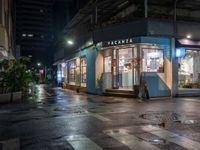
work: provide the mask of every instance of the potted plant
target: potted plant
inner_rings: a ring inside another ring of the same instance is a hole
[[[99,76],[98,76],[96,80],[98,92],[102,93],[103,91],[103,73]]]
[[[12,101],[21,100],[22,96],[25,96],[28,92],[30,83],[32,82],[32,75],[31,71],[28,71],[27,68],[26,64],[30,61],[30,59],[26,57],[20,57],[19,59],[15,60],[11,60],[8,65],[7,68],[4,66],[1,72],[1,78],[0,76],[1,81],[0,81],[3,86],[9,88],[9,92],[11,93],[10,99],[11,103]]]

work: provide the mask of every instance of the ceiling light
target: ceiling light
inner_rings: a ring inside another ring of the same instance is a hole
[[[189,40],[191,37],[191,35],[189,34],[186,36]]]

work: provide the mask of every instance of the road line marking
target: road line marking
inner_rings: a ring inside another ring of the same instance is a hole
[[[105,117],[98,114],[93,113],[89,113],[90,115],[102,121],[106,121],[105,122],[107,121],[111,121],[111,119]]]
[[[120,111],[115,111],[105,112],[97,113],[101,115],[104,114],[110,114],[123,113],[131,113],[133,111],[127,111],[124,110]]]
[[[87,113],[83,113],[81,114],[71,114],[67,116],[61,116],[58,118],[63,118],[68,119],[72,118],[85,117],[91,116],[96,118],[102,121],[111,121],[111,120],[102,116],[97,114]]]
[[[191,102],[200,102],[200,100],[188,98],[184,98],[180,100]]]
[[[91,116],[92,116],[102,121],[111,121],[111,119],[105,117],[97,113],[93,113],[89,112],[86,110],[85,109],[85,113],[90,115]]]
[[[118,129],[117,131],[115,130],[106,130],[104,133],[110,136],[118,141],[122,143],[128,147],[133,150],[160,150],[159,148],[147,142],[142,140],[135,136],[128,133],[127,130],[123,129]]]
[[[44,92],[50,97],[52,97],[52,94],[48,93],[44,88]]]
[[[145,131],[150,132],[150,133],[160,137],[169,141],[185,148],[189,150],[199,150],[200,144],[200,143],[189,139],[183,136],[181,136],[172,132],[166,130],[155,126],[150,125],[148,126],[144,126],[141,128]]]
[[[95,143],[87,137],[84,135],[73,135],[71,136],[66,137],[67,142],[69,142],[74,149],[75,150],[104,150]]]

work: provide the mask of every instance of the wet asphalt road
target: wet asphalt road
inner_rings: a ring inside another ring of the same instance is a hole
[[[26,150],[100,150],[104,149],[111,150],[161,150],[183,150],[187,149],[194,150],[200,150],[200,98],[172,98],[155,99],[143,102],[130,98],[108,97],[93,95],[89,95],[68,90],[64,90],[59,88],[53,88],[44,85],[40,85],[36,96],[21,104],[9,104],[0,106],[0,150],[17,150],[19,149]]]

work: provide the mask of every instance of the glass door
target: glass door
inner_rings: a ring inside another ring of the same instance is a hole
[[[128,48],[124,49],[119,49],[118,55],[119,65],[119,72],[118,76],[119,80],[119,88],[121,89],[130,90],[128,89],[133,89],[133,65],[132,67],[133,49],[131,48]]]
[[[112,51],[112,62],[111,66],[112,78],[112,88],[115,89],[123,89],[132,90],[133,88],[133,84],[134,80],[133,76],[134,72],[132,63],[133,59],[133,48],[127,48],[123,49],[116,49]]]

